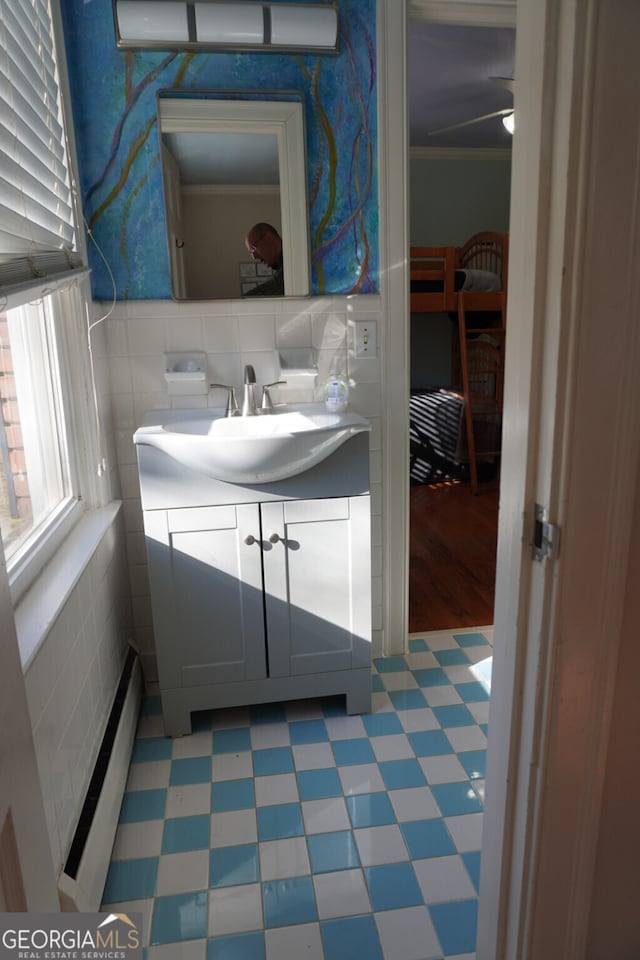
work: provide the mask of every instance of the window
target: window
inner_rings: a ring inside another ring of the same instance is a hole
[[[60,16],[47,0],[0,0],[0,313],[0,526],[14,603],[42,569],[84,509],[83,476],[90,495],[94,493],[87,465],[95,454],[88,400],[87,300],[81,260],[76,248],[77,229],[56,53],[53,15]]]

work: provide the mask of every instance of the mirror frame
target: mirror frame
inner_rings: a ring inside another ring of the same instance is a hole
[[[310,293],[310,253],[304,115],[304,108],[302,102],[285,100],[216,99],[206,94],[191,98],[170,96],[175,91],[159,91],[157,98],[158,129],[161,143],[163,133],[243,133],[275,135],[278,147],[283,255],[283,272],[285,296],[307,297]],[[167,202],[165,176],[163,171],[163,182],[165,206]]]

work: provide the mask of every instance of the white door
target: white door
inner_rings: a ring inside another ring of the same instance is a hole
[[[0,857],[0,912],[22,912],[27,911],[56,912],[60,909],[37,768],[23,675],[19,654],[2,544],[0,539]]]

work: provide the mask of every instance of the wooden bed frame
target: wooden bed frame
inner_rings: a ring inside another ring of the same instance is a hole
[[[488,231],[475,234],[461,247],[411,247],[410,278],[411,284],[428,281],[432,289],[428,291],[410,290],[410,308],[412,314],[439,313],[454,313],[457,317],[457,355],[453,365],[459,373],[451,379],[460,386],[464,404],[471,493],[478,493],[477,457],[499,456],[500,449],[476,451],[474,413],[479,417],[486,415],[488,407],[501,418],[504,375],[504,358],[508,257],[508,235]],[[500,277],[500,289],[496,291],[455,291],[455,272],[459,269],[484,270]],[[477,314],[488,313],[486,324]],[[471,329],[467,320],[470,313],[474,314]]]

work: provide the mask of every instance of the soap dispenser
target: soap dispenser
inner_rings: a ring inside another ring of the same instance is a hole
[[[348,407],[349,390],[347,380],[339,373],[335,372],[330,375],[325,384],[324,391],[325,406],[328,412],[337,413],[345,411]]]

